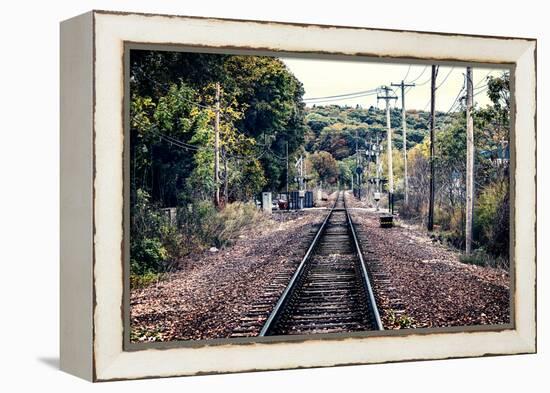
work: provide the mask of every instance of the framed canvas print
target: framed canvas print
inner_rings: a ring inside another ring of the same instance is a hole
[[[532,353],[536,351],[536,193],[536,40],[530,39],[175,16],[93,11],[61,23],[61,369],[86,379],[97,381],[417,360]]]

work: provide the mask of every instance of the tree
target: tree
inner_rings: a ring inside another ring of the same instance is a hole
[[[271,189],[282,188],[286,182],[285,164],[278,158],[284,155],[287,141],[290,155],[302,146],[307,128],[303,122],[303,87],[281,60],[271,57],[132,50],[130,87],[133,104],[132,119],[140,122],[141,128],[132,134],[131,148],[137,159],[132,176],[136,179],[133,190],[139,187],[147,190],[153,202],[172,206],[178,203],[178,196],[207,198],[213,185],[209,176],[212,159],[210,142],[214,83],[219,82],[222,87],[221,107],[222,111],[220,137],[227,159],[230,198],[248,198],[265,187]],[[158,136],[159,131],[186,143],[198,143],[198,149],[183,150]],[[193,123],[199,114],[204,121],[200,127]],[[149,132],[149,128],[155,128],[157,133]]]
[[[322,182],[330,184],[334,184],[338,181],[339,171],[338,163],[330,153],[325,151],[320,151],[310,156],[311,163],[314,169],[317,173],[319,178]]]

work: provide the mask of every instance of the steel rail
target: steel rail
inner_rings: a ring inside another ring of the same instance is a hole
[[[375,324],[377,330],[384,330],[380,315],[374,295],[374,294],[362,252],[354,227],[349,210],[347,208],[344,193],[344,206],[349,226],[350,226],[353,239],[357,254],[360,261],[361,269],[362,271],[363,283],[367,292]]]
[[[335,208],[338,199],[338,195],[330,211],[325,218],[318,230],[311,244],[290,281],[275,306],[262,328],[258,336],[267,336],[274,329],[277,322],[293,292],[295,289],[296,284],[303,273],[306,265],[314,251],[321,236],[324,231],[325,227]]]

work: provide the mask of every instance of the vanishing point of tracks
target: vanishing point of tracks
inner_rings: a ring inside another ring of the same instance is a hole
[[[322,333],[337,333],[383,329],[365,264],[350,215],[345,205],[344,193],[340,192],[335,203],[319,228],[303,259],[295,271],[275,306],[269,305],[269,293],[265,297],[265,307],[261,302],[251,310],[252,314],[244,322],[251,330],[260,320],[264,320],[259,336],[291,335],[302,335]],[[246,336],[246,327],[239,332],[233,336]],[[257,318],[262,314],[266,315],[267,310],[271,310],[268,318]]]

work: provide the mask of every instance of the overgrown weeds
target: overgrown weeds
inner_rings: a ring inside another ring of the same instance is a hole
[[[192,201],[177,209],[176,219],[172,220],[159,208],[151,203],[148,193],[138,190],[132,212],[131,222],[132,222],[130,245],[130,267],[131,273],[130,284],[132,288],[144,287],[163,278],[163,274],[176,269],[180,260],[190,254],[200,252],[211,247],[222,248],[232,245],[243,233],[253,228],[267,224],[266,216],[258,210],[254,204],[239,202],[229,204],[219,212],[211,201],[203,200]]]
[[[487,267],[499,268],[507,270],[509,269],[509,263],[508,258],[501,256],[495,256],[489,253],[483,248],[479,248],[474,250],[471,254],[463,254],[459,257],[461,262],[480,266]]]
[[[416,322],[413,318],[404,314],[398,315],[393,309],[389,309],[388,314],[389,323],[392,328],[397,329],[404,329],[413,328],[417,327]]]

